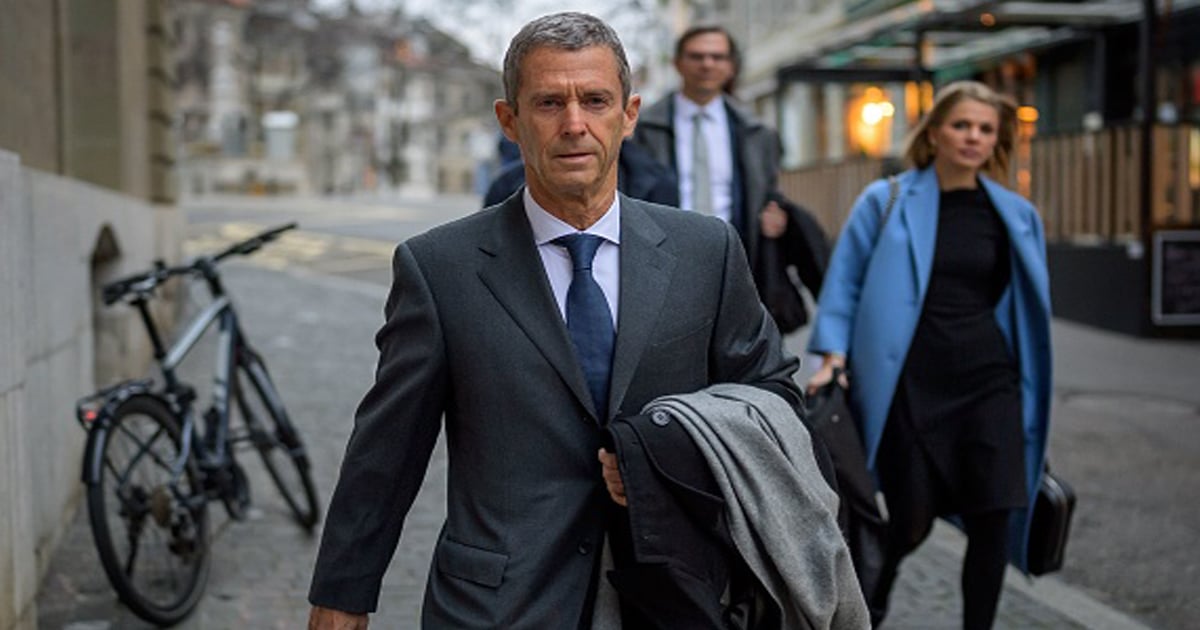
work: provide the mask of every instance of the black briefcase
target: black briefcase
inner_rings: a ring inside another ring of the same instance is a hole
[[[1033,575],[1042,575],[1060,570],[1063,564],[1070,525],[1076,502],[1076,495],[1072,487],[1063,480],[1050,472],[1048,468],[1044,472],[1034,505],[1027,551],[1027,564],[1029,572]]]

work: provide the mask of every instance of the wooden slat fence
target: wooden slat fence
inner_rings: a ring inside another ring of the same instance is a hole
[[[780,178],[780,187],[785,196],[811,211],[828,235],[832,237],[838,234],[854,202],[867,184],[880,177],[883,166],[883,159],[854,158],[843,162],[829,163],[783,172]]]
[[[1141,238],[1140,190],[1140,130],[1135,127],[1117,127],[1094,132],[1038,136],[1031,141],[1029,164],[1018,164],[1029,171],[1029,197],[1043,215],[1048,241],[1109,242]],[[1159,126],[1155,128],[1152,186],[1152,215],[1154,228],[1200,227],[1200,125]],[[802,168],[782,173],[780,185],[786,195],[812,211],[830,235],[837,234],[862,188],[882,174],[883,160],[857,158],[844,161]]]

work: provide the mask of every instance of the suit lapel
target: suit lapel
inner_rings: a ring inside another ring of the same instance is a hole
[[[904,223],[908,229],[910,251],[918,289],[917,297],[922,298],[926,293],[931,274],[932,262],[936,243],[940,196],[937,178],[934,169],[930,167],[917,172],[909,188],[901,210]]]
[[[480,244],[479,248],[485,257],[478,271],[479,277],[518,325],[560,375],[565,383],[584,406],[595,414],[589,391],[552,292],[523,207],[523,194],[512,195],[496,214],[496,226],[489,240]]]
[[[640,208],[642,203],[621,195],[620,296],[617,333],[611,377],[609,401],[610,417],[617,413],[661,312],[676,258],[659,247],[666,239],[666,233]],[[631,414],[637,410],[623,410]]]
[[[918,281],[918,297],[924,296],[928,288],[936,243],[938,218],[940,210],[940,191],[935,172],[931,166],[916,173],[907,195],[908,199],[903,208],[902,214],[910,235],[910,251]],[[985,190],[1006,227],[1017,268],[1036,283],[1044,276],[1027,272],[1041,265],[1039,255],[1032,249],[1037,246],[1031,235],[1031,229],[1007,200],[1011,193],[986,177],[980,177]],[[1048,291],[1038,290],[1037,294],[1042,307],[1048,310],[1050,305],[1044,303]]]
[[[1033,229],[1012,204],[1007,201],[1013,193],[1005,189],[1001,185],[986,177],[981,177],[985,190],[1007,229],[1009,237],[1010,249],[1014,254],[1014,269],[1019,271],[1035,283],[1035,293],[1042,309],[1049,313],[1050,305],[1044,300],[1048,293],[1046,285],[1046,274],[1032,272],[1044,267],[1040,255],[1036,250],[1038,243],[1032,234]]]

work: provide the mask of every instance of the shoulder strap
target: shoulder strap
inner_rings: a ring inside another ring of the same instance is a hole
[[[900,188],[898,180],[895,175],[888,176],[889,192],[889,197],[877,231],[875,242],[877,243],[882,232],[898,199]]]

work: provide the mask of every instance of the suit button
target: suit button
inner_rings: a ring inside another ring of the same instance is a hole
[[[667,412],[659,410],[660,411],[654,411],[651,415],[651,420],[656,426],[665,427],[670,423],[670,417]]]
[[[589,555],[591,552],[593,547],[591,542],[586,540],[582,540],[577,547],[577,551],[580,555],[585,556]]]

